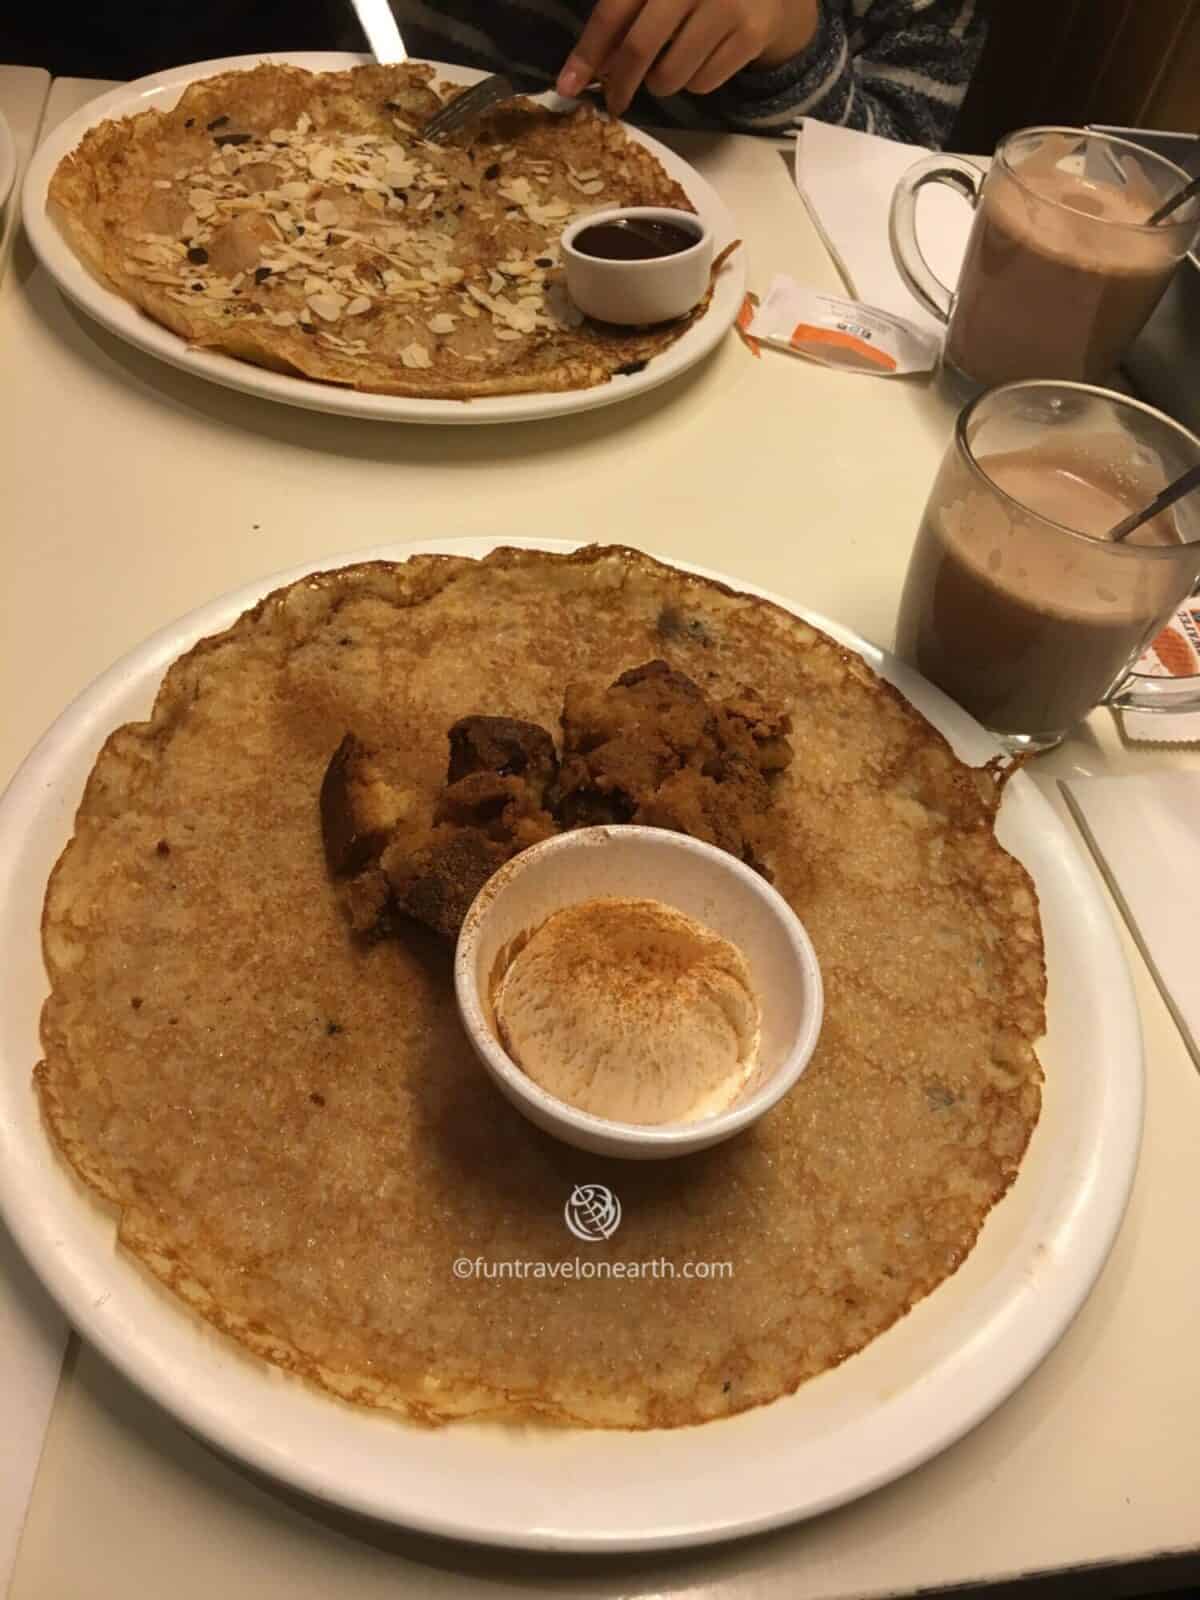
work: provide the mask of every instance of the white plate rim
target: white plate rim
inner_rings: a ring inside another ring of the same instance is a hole
[[[395,423],[470,425],[550,419],[619,403],[667,383],[713,353],[734,322],[744,299],[746,271],[744,243],[719,275],[708,310],[699,321],[641,372],[588,389],[562,393],[488,397],[467,402],[366,394],[253,366],[222,354],[192,349],[183,338],[160,326],[106,287],[80,262],[46,211],[47,192],[55,167],[91,127],[104,120],[175,102],[187,84],[225,71],[247,70],[262,62],[298,65],[312,71],[335,71],[370,62],[370,56],[340,52],[277,52],[224,58],[177,67],[124,84],[90,101],[47,134],[33,155],[22,189],[23,224],[32,247],[44,269],[68,298],[110,332],[148,354],[184,372],[257,397],[327,413]],[[717,251],[737,237],[735,220],[713,187],[683,159],[643,130],[624,124],[628,133],[657,157],[669,174],[684,186],[701,216],[710,224]],[[486,75],[474,69],[430,62],[444,79],[471,84]]]
[[[0,209],[4,206],[8,199],[16,176],[17,161],[15,144],[10,126],[2,108],[0,108]]]
[[[849,1464],[839,1455],[818,1484],[805,1475],[825,1463],[823,1437],[787,1453],[794,1419],[820,1413],[830,1390],[919,1320],[936,1335],[938,1298],[968,1275],[1023,1181],[1030,1158],[962,1268],[865,1350],[782,1401],[703,1428],[630,1435],[566,1431],[536,1446],[558,1491],[563,1450],[582,1474],[604,1462],[616,1480],[616,1508],[592,1516],[590,1495],[564,1489],[565,1510],[462,1508],[453,1449],[446,1501],[423,1493],[423,1484],[375,1470],[392,1449],[411,1471],[427,1472],[441,1442],[462,1438],[472,1460],[482,1438],[519,1479],[529,1480],[529,1446],[468,1425],[428,1433],[341,1406],[233,1350],[130,1263],[113,1274],[111,1231],[60,1168],[43,1133],[31,1140],[30,1060],[0,1064],[0,1213],[38,1276],[79,1331],[130,1380],[215,1447],[311,1495],[364,1515],[448,1538],[512,1548],[605,1552],[678,1548],[765,1531],[833,1509],[909,1472],[959,1439],[1007,1398],[1054,1347],[1086,1299],[1115,1240],[1135,1174],[1142,1127],[1143,1079],[1140,1025],[1132,985],[1112,918],[1077,842],[1030,778],[1021,774],[1009,786],[1000,832],[1016,803],[1024,814],[1020,853],[1034,852],[1045,916],[1047,875],[1057,875],[1053,901],[1070,904],[1072,960],[1090,981],[1097,1026],[1088,1063],[1085,1136],[1055,1148],[1055,1165],[1072,1175],[1033,1260],[1004,1265],[1004,1294],[981,1325],[906,1389],[883,1397],[851,1431]],[[423,552],[480,556],[501,544],[556,550],[579,548],[573,540],[473,538],[392,543],[310,561],[241,587],[170,623],[106,671],[63,712],[21,766],[0,801],[0,934],[11,935],[24,851],[40,826],[54,831],[56,852],[69,834],[78,785],[65,808],[52,797],[64,763],[90,756],[113,725],[112,706],[134,686],[141,698],[151,695],[168,663],[197,639],[223,627],[267,592],[311,573],[366,560],[399,560]],[[762,597],[822,628],[900,688],[972,762],[995,753],[995,743],[959,708],[881,649],[780,595],[686,562],[671,564]],[[325,1446],[343,1437],[353,1447],[340,1463],[313,1460],[306,1447],[325,1428]],[[746,1473],[779,1421],[768,1476]],[[662,1475],[674,1456],[681,1474],[698,1459],[702,1469],[678,1491]],[[144,1318],[157,1322],[152,1338],[167,1336],[167,1359],[140,1341]],[[373,1444],[370,1464],[347,1482],[365,1440]],[[292,1431],[283,1439],[270,1434],[282,1414]]]

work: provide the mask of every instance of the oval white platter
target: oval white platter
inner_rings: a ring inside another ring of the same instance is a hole
[[[762,1530],[829,1510],[907,1472],[951,1444],[1006,1399],[1054,1345],[1084,1302],[1107,1256],[1126,1206],[1140,1142],[1143,1088],[1140,1030],[1132,987],[1109,912],[1075,840],[1030,778],[1021,773],[1007,786],[998,837],[1029,868],[1039,892],[1049,971],[1048,1034],[1039,1051],[1046,1073],[1043,1113],[1012,1191],[989,1215],[975,1250],[954,1275],[863,1352],[774,1404],[705,1427],[637,1434],[464,1425],[430,1431],[343,1405],[247,1356],[179,1304],[115,1247],[113,1222],[59,1162],[41,1125],[31,1081],[45,981],[38,938],[46,876],[72,830],[74,812],[98,748],[114,726],[147,716],[165,667],[200,638],[223,628],[270,590],[312,571],[363,559],[400,559],[423,550],[481,556],[500,543],[569,550],[565,541],[467,539],[384,546],[282,572],[214,601],[166,627],[105,673],[62,714],[27,759],[0,803],[0,943],[9,977],[0,1026],[0,1210],[23,1251],[81,1334],[133,1381],[214,1445],[314,1496],[389,1521],[459,1539],[544,1549],[610,1551],[684,1546]],[[890,656],[790,601],[767,595],[859,652],[945,733],[961,757],[978,764],[996,752],[993,742],[964,712]]]
[[[718,276],[708,310],[678,340],[640,372],[588,389],[556,393],[491,397],[463,402],[371,394],[276,372],[219,353],[200,350],[152,320],[95,277],[76,256],[47,210],[48,185],[59,162],[96,123],[153,109],[170,110],[188,83],[226,71],[252,68],[261,61],[290,63],[315,71],[338,71],[363,63],[368,57],[341,53],[286,53],[233,57],[174,68],[122,86],[91,101],[53,130],[39,147],[26,174],[22,194],[24,226],[37,257],[63,293],[107,329],[142,350],[186,372],[253,395],[314,410],[383,421],[470,425],[552,418],[616,403],[647,391],[680,375],[715,350],[736,318],[745,294],[745,250],[739,248]],[[641,130],[628,125],[627,133],[655,155],[670,176],[680,183],[713,233],[716,252],[737,237],[733,216],[713,188],[681,157]],[[435,63],[440,78],[469,85],[485,75],[471,69]],[[543,96],[548,103],[561,104],[555,96]]]

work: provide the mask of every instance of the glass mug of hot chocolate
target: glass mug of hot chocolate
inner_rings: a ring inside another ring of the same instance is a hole
[[[893,196],[890,233],[895,264],[914,296],[947,325],[945,366],[973,386],[989,386],[1023,378],[1055,378],[1101,383],[1111,374],[1159,301],[1181,258],[1191,249],[1200,227],[1200,197],[1191,198],[1161,223],[1150,225],[1149,215],[1189,182],[1187,174],[1168,160],[1125,140],[1073,128],[1038,127],[1011,133],[1000,143],[985,178],[978,165],[954,156],[936,155],[915,164],[901,179]],[[976,213],[955,292],[940,282],[927,265],[916,236],[916,196],[929,183],[949,184],[968,199]]]
[[[1134,400],[1091,386],[1038,380],[1011,384],[982,393],[963,410],[933,486],[912,555],[900,606],[895,651],[997,735],[1009,750],[1037,752],[1051,747],[1100,703],[1159,712],[1200,710],[1200,690],[1163,702],[1149,682],[1130,676],[1139,656],[1200,577],[1200,491],[1188,495],[1117,543],[1106,536],[1200,459],[1200,440],[1165,415]]]

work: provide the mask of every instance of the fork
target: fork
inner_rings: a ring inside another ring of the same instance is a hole
[[[436,142],[443,139],[472,121],[479,119],[494,105],[513,96],[515,92],[513,84],[507,76],[498,73],[490,75],[451,100],[429,119],[420,130],[419,138]]]
[[[423,139],[437,142],[482,116],[496,104],[517,94],[510,79],[503,74],[492,74],[466,90],[442,107],[422,128],[419,135]],[[576,99],[603,87],[600,81],[596,80],[582,88]]]

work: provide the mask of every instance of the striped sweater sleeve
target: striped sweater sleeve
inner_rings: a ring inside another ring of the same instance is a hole
[[[940,148],[951,128],[984,44],[985,25],[974,0],[872,0],[842,5],[833,0],[821,0],[817,32],[804,53],[770,69],[750,67],[735,75],[721,90],[695,103],[730,127],[746,132],[785,133],[807,116],[917,144]]]

